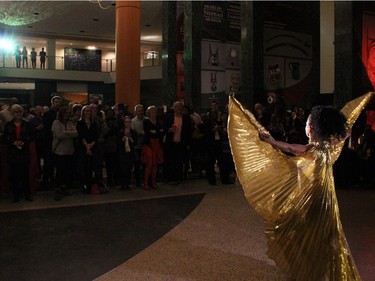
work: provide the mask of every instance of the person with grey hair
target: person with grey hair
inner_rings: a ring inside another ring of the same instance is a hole
[[[163,125],[166,135],[164,149],[165,162],[163,172],[164,180],[173,185],[179,185],[184,179],[183,174],[183,170],[186,152],[191,143],[193,129],[191,117],[188,115],[183,115],[183,103],[180,101],[176,101],[173,105],[170,114],[166,118]]]
[[[140,160],[142,151],[142,147],[145,133],[143,124],[144,120],[148,118],[144,116],[144,106],[141,104],[137,104],[134,109],[134,112],[135,116],[132,120],[132,129],[136,131],[137,132],[136,149],[138,155],[137,159],[134,164],[134,175],[136,182],[136,186],[140,188],[141,182],[141,178],[142,164]]]
[[[7,146],[7,150],[9,170],[9,174],[11,185],[11,190],[13,194],[13,202],[18,202],[22,194],[24,194],[26,200],[31,202],[33,199],[31,195],[29,175],[30,161],[30,144],[33,140],[33,132],[31,124],[22,118],[23,108],[17,104],[13,104],[10,109],[13,115],[13,119],[5,124],[2,140]]]
[[[164,155],[162,147],[162,140],[165,133],[162,124],[159,122],[157,117],[158,111],[156,106],[149,106],[146,111],[147,119],[143,122],[145,134],[143,144],[141,161],[145,165],[144,180],[144,189],[147,190],[151,188],[156,190],[157,186],[156,181],[158,169],[158,166],[164,162]]]
[[[18,102],[17,98],[13,97],[14,98],[7,99],[6,101],[3,105],[0,112],[0,117],[1,123],[2,121],[5,126],[5,124],[13,119],[13,115],[10,110],[11,106],[18,103]]]

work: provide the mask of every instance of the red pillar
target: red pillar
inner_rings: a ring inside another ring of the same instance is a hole
[[[140,1],[117,1],[116,2],[116,85],[115,98],[117,103],[124,103],[129,105],[129,109],[133,109],[135,105],[140,102]]]

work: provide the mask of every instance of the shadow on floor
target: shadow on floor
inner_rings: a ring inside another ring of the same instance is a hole
[[[0,280],[17,281],[25,280],[50,281],[66,280],[75,281],[92,280],[126,261],[153,243],[178,224],[193,211],[203,198],[205,194],[195,194],[182,196],[85,206],[56,208],[52,209],[0,213],[1,236],[0,251]]]

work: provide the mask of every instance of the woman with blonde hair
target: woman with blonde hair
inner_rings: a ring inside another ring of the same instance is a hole
[[[78,133],[73,123],[70,119],[70,112],[69,108],[64,106],[60,108],[58,113],[57,118],[53,123],[51,128],[53,134],[52,149],[56,163],[56,191],[55,200],[57,201],[62,199],[62,197],[69,194],[66,189],[67,187],[72,185],[73,179],[73,156],[75,151],[74,142],[74,138],[78,137]]]

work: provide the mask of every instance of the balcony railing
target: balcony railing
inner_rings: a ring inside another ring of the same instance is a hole
[[[63,56],[47,56],[44,69],[57,70],[70,70],[85,71],[108,72],[112,72],[116,71],[116,58],[108,59],[95,60],[89,59],[84,59],[72,61],[71,60],[67,61]],[[15,55],[7,54],[0,54],[0,67],[17,68],[17,64],[16,60]],[[145,59],[143,53],[140,56],[141,67],[154,66],[161,66],[161,60],[153,58],[151,59]],[[27,68],[31,69],[33,68],[30,55],[26,61],[21,60],[18,68]],[[39,55],[37,57],[35,67],[35,69],[42,69]]]

